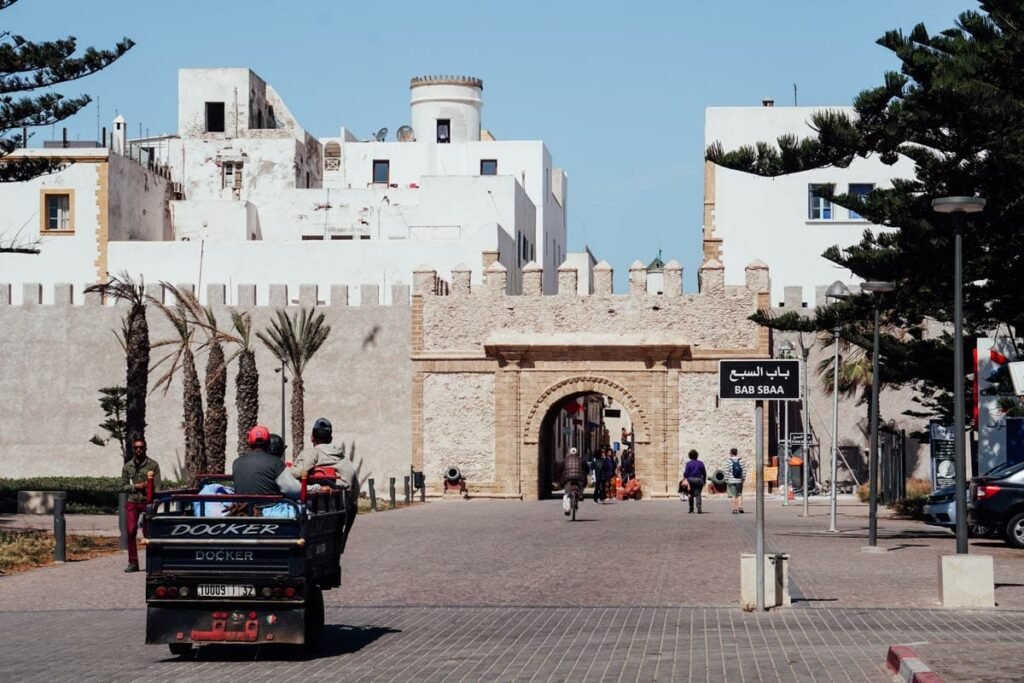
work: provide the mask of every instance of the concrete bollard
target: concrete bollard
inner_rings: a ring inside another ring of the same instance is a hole
[[[55,540],[54,557],[54,561],[61,563],[66,562],[66,523],[65,516],[66,492],[61,491],[55,496],[54,505],[54,536]]]
[[[407,474],[404,478],[404,501],[406,505],[411,504],[411,487],[410,478]]]
[[[119,531],[120,535],[119,546],[119,550],[127,550],[128,546],[126,508],[128,497],[128,492],[122,492],[118,494],[118,501]]]
[[[370,507],[372,511],[377,511],[376,493],[375,492],[374,478],[368,478],[368,490],[370,502]]]
[[[425,477],[421,477],[420,498],[420,502],[424,504],[426,499],[425,488]]]
[[[397,507],[396,492],[396,479],[393,477],[389,477],[389,486],[390,502],[391,508]]]

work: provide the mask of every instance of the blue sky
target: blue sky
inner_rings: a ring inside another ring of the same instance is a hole
[[[859,4],[802,0],[719,0],[715,2],[567,2],[563,1],[471,2],[452,0],[443,3],[237,0],[181,0],[172,3],[139,0],[22,0],[0,14],[0,28],[39,40],[74,34],[82,45],[106,46],[127,35],[138,43],[118,64],[66,90],[99,98],[101,125],[109,125],[116,109],[129,120],[129,134],[174,132],[176,125],[176,72],[179,67],[248,66],[272,83],[304,127],[317,136],[334,134],[344,125],[360,136],[408,122],[408,79],[415,75],[446,73],[474,75],[485,80],[483,124],[500,139],[543,139],[569,178],[569,249],[581,250],[584,244],[615,267],[618,290],[632,260],[650,261],[661,247],[665,260],[676,258],[685,266],[687,291],[693,290],[700,258],[704,108],[715,105],[758,105],[764,96],[773,96],[779,106],[793,103],[793,83],[797,83],[800,105],[848,104],[860,90],[878,84],[884,71],[899,66],[893,55],[873,42],[887,30],[924,22],[933,33],[952,25],[960,11],[978,6],[969,0],[868,0]],[[96,139],[97,112],[95,103],[68,123],[70,138]],[[51,132],[37,131],[36,146]]]

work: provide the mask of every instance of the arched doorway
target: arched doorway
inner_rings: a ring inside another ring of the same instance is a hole
[[[560,494],[561,465],[570,448],[576,448],[587,460],[597,451],[605,447],[611,448],[618,463],[626,449],[634,450],[632,419],[627,409],[612,396],[593,391],[580,391],[564,397],[549,408],[541,422],[538,438],[538,492],[540,499]]]

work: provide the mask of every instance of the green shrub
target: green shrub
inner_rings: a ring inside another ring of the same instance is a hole
[[[923,508],[931,491],[931,485],[930,481],[922,479],[912,479],[907,481],[905,497],[897,501],[893,504],[893,508],[898,515],[914,519],[923,519]]]
[[[67,492],[66,512],[78,514],[116,514],[118,510],[118,497],[122,480],[118,477],[40,477],[23,479],[0,479],[0,513],[15,513],[17,506],[17,495],[19,491],[33,491],[50,490]],[[180,485],[176,482],[164,481],[161,488],[174,488]]]

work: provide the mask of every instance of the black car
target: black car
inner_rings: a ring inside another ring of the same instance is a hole
[[[974,524],[995,527],[1011,547],[1024,548],[1024,462],[1018,464],[997,468],[983,476],[973,478],[971,482],[968,511],[969,523]]]

